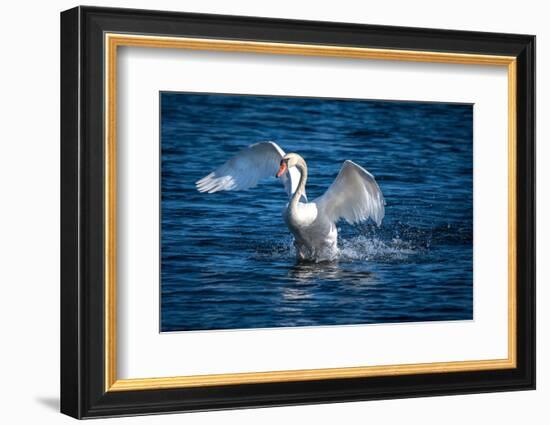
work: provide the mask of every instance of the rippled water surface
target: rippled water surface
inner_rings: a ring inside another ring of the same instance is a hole
[[[472,320],[472,105],[451,104],[173,93],[164,92],[161,99],[161,331],[228,329],[456,320]],[[272,177],[249,191],[205,194],[196,191],[194,183],[244,147],[262,140],[274,140],[285,150],[300,153],[308,163],[309,173],[307,192],[310,200],[321,195],[335,178],[344,160],[351,159],[374,174],[386,199],[386,215],[380,228],[370,222],[357,226],[339,222],[339,245],[343,254],[334,263],[302,264],[296,263],[292,240],[281,215],[288,199],[280,183]]]

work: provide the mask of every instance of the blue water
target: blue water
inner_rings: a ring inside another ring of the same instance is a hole
[[[472,270],[472,143],[473,109],[471,105],[433,103],[173,93],[164,92],[161,99],[161,331],[201,330],[460,320],[472,320],[473,299]],[[281,184],[272,177],[249,191],[206,194],[196,191],[194,183],[244,147],[263,140],[274,140],[287,152],[297,152],[307,160],[309,171],[307,191],[310,200],[324,193],[337,174],[344,160],[351,159],[374,174],[386,199],[386,215],[379,229],[371,222],[357,226],[339,222],[339,245],[343,252],[337,263],[297,264],[290,234],[281,215],[287,199]]]

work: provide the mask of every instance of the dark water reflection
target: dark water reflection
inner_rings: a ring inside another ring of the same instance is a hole
[[[161,99],[162,175],[161,232],[161,325],[163,331],[249,328],[472,319],[472,106],[466,105],[402,102],[354,101],[248,96],[222,96],[163,93]],[[194,183],[243,147],[261,140],[274,140],[287,150],[301,153],[309,165],[308,195],[311,200],[322,194],[334,179],[343,161],[350,158],[375,174],[387,201],[386,216],[380,229],[370,223],[357,226],[339,223],[341,256],[336,263],[296,264],[291,238],[281,216],[287,197],[274,178],[249,191],[203,194],[195,190]]]

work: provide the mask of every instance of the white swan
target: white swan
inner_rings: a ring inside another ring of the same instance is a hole
[[[242,190],[255,187],[260,180],[274,175],[282,181],[290,199],[283,212],[283,216],[288,227],[294,237],[297,256],[300,260],[309,260],[318,261],[333,260],[338,255],[336,223],[342,218],[352,225],[371,218],[379,227],[384,216],[384,197],[372,174],[352,161],[346,160],[335,180],[323,195],[310,202],[307,201],[305,189],[307,178],[307,166],[305,161],[300,155],[293,153],[286,154],[278,145],[272,142],[259,142],[242,150],[214,171],[196,182],[197,191],[211,193],[225,190]]]

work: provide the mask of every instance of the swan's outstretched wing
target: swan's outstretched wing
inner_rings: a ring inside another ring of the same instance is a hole
[[[340,218],[344,218],[348,223],[352,224],[360,222],[371,218],[379,227],[384,216],[384,209],[385,201],[382,193],[372,174],[363,168],[351,161],[347,160],[344,163],[338,175],[335,180],[323,195],[314,201],[317,205],[320,212],[326,214],[332,222],[337,222]]]
[[[281,159],[284,157],[285,153],[275,142],[260,142],[243,149],[225,163],[203,178],[196,182],[197,190],[201,192],[205,192],[212,193],[224,190],[244,190],[255,187],[261,179],[270,177],[274,177],[279,168]],[[300,178],[300,173],[295,167],[291,167],[288,172],[280,177],[289,197],[295,192]]]

